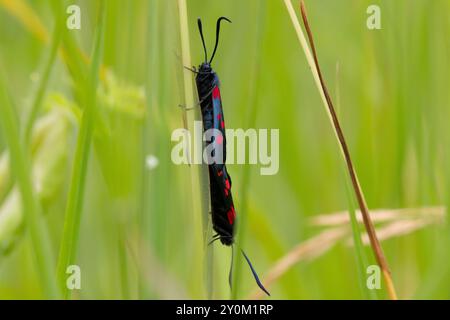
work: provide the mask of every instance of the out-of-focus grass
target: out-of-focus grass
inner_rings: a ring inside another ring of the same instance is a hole
[[[192,260],[196,261],[197,276],[195,281],[197,284],[196,294],[201,297],[206,295],[201,293],[205,291],[208,298],[212,297],[213,284],[212,273],[212,259],[213,251],[212,247],[207,245],[212,235],[210,227],[209,207],[209,192],[201,187],[209,182],[205,166],[190,165],[191,175],[191,192],[189,193],[192,203],[192,210],[191,223],[195,248],[192,252]],[[187,124],[187,129],[193,132],[194,125],[194,121],[199,119],[199,111],[196,107],[198,99],[194,99],[194,84],[191,72],[183,67],[191,67],[191,62],[190,43],[187,4],[186,0],[179,0],[178,3],[180,34],[181,62],[179,66],[183,71],[184,103],[182,112]],[[202,250],[197,250],[202,247]],[[190,111],[188,109],[195,109]]]
[[[135,129],[143,132],[139,150],[127,149],[127,163],[141,165],[135,181],[126,180],[134,186],[119,196],[110,192],[112,178],[130,174],[125,165],[102,167],[107,152],[95,146],[90,156],[77,261],[82,270],[82,290],[72,295],[77,298],[113,298],[138,297],[137,286],[142,286],[141,298],[169,297],[172,289],[181,288],[189,297],[204,298],[202,263],[193,252],[203,252],[194,218],[202,219],[202,212],[193,212],[193,206],[202,207],[191,195],[191,169],[187,166],[175,166],[170,160],[172,130],[183,126],[180,104],[184,103],[178,10],[176,1],[130,1],[108,0],[103,67],[111,69],[120,84],[146,88],[146,124],[134,123]],[[450,41],[447,15],[450,5],[447,0],[377,1],[381,9],[382,31],[366,29],[366,9],[373,1],[339,1],[317,0],[307,2],[329,88],[336,87],[332,80],[336,61],[340,66],[339,80],[341,103],[340,117],[370,209],[449,205],[450,174],[448,163],[450,96],[448,92]],[[315,235],[317,231],[308,224],[308,218],[319,213],[340,211],[349,207],[338,152],[304,59],[299,58],[297,41],[282,1],[267,1],[267,16],[259,47],[256,40],[261,21],[259,1],[212,1],[190,0],[187,4],[192,64],[197,65],[204,57],[195,22],[197,17],[202,17],[207,44],[214,43],[215,20],[220,16],[228,16],[234,23],[222,29],[220,46],[213,65],[221,80],[221,91],[228,128],[247,128],[254,99],[252,95],[256,69],[258,82],[255,128],[280,128],[280,172],[274,176],[260,176],[258,166],[229,165],[237,214],[247,215],[243,228],[246,250],[262,278],[275,262],[299,243]],[[400,298],[449,298],[449,226],[430,225],[420,231],[382,242]],[[282,276],[270,289],[274,298],[362,298],[353,249],[339,244],[312,262],[303,261]],[[30,78],[41,65],[42,57],[51,47],[5,8],[3,0],[0,4],[0,50],[11,96],[14,100],[22,129],[26,120],[21,116],[29,103],[23,99],[34,85]],[[89,86],[84,76],[88,65],[80,52],[89,52],[98,26],[96,19],[99,1],[83,0],[78,2],[82,10],[82,30],[65,30],[62,39],[64,51],[53,64],[46,91],[56,91],[83,107],[81,98]],[[0,298],[40,298],[39,277],[30,258],[33,243],[26,237],[8,255],[0,257]],[[132,248],[136,236],[143,240],[141,250],[150,254],[152,264],[164,268],[164,275],[179,286],[169,286],[164,293],[153,275],[144,273],[128,250],[119,252],[118,243]],[[215,243],[212,298],[229,298],[228,275],[231,250]],[[54,255],[59,249],[67,194],[67,190],[44,209]],[[52,11],[48,2],[22,1],[31,8],[49,34],[53,27]],[[251,274],[242,266],[237,297],[246,297],[256,287]],[[159,158],[159,165],[151,169],[143,164],[149,154]],[[126,113],[120,113],[115,117],[104,117],[113,130]],[[0,134],[0,150],[7,151],[6,136]],[[109,140],[118,150],[108,149],[113,158],[124,150]],[[135,131],[125,129],[132,141],[137,142]],[[136,214],[143,199],[146,209]],[[147,188],[141,189],[141,178],[145,177]],[[260,63],[255,57],[255,49],[260,53]],[[69,146],[75,151],[75,140]]]
[[[366,284],[367,282],[367,277],[366,270],[369,265],[365,250],[362,243],[360,226],[358,223],[356,218],[355,207],[352,190],[350,185],[346,179],[346,187],[348,202],[348,209],[350,217],[352,232],[353,236],[353,240],[355,251],[355,257],[357,272],[359,280],[359,285],[363,295],[364,299],[377,299],[377,292],[373,290],[368,289]]]
[[[26,226],[29,231],[33,247],[35,262],[45,296],[50,299],[54,299],[58,297],[58,292],[55,280],[53,276],[54,270],[54,258],[51,251],[46,226],[43,222],[39,203],[36,199],[31,178],[30,161],[28,155],[28,151],[20,141],[20,134],[17,117],[6,87],[2,68],[0,71],[0,110],[2,115],[1,120],[1,125],[9,147],[10,165],[12,173],[18,184],[22,204],[22,208],[26,222]]]
[[[65,216],[64,227],[61,243],[61,247],[58,262],[58,268],[57,272],[59,285],[61,289],[64,293],[64,297],[70,297],[70,292],[66,285],[66,270],[68,266],[75,264],[77,254],[80,223],[83,207],[87,170],[92,138],[92,133],[94,129],[97,99],[97,89],[100,66],[102,60],[104,24],[106,9],[103,7],[107,4],[102,0],[99,12],[99,24],[96,30],[96,36],[91,58],[90,74],[83,90],[86,94],[83,98],[84,105],[83,112],[80,123],[80,129],[75,154]]]
[[[359,279],[359,285],[364,299],[370,299],[375,300],[378,296],[376,291],[367,288],[366,270],[369,265],[367,256],[361,238],[361,228],[357,220],[355,208],[354,194],[351,187],[349,179],[345,171],[342,169],[343,180],[345,180],[345,184],[348,204],[348,210],[350,218],[353,240],[355,251],[355,258],[357,271]],[[340,118],[340,111],[341,107],[339,85],[339,65],[337,62],[336,69],[336,76],[335,80],[336,82],[335,88],[336,102],[336,111],[339,118]]]
[[[59,15],[57,11],[58,7],[56,5],[53,10],[56,11],[54,12],[55,18],[54,29],[52,37],[50,50],[43,69],[42,76],[36,88],[36,92],[34,97],[33,102],[28,115],[24,128],[23,135],[23,140],[26,145],[29,141],[33,125],[40,109],[44,98],[45,92],[49,79],[52,68],[54,64],[62,36],[64,19]]]
[[[266,0],[261,0],[258,6],[258,24],[257,22],[254,44],[254,54],[253,67],[250,72],[249,77],[251,83],[248,96],[249,106],[248,110],[244,113],[248,119],[246,125],[249,129],[255,127],[258,113],[260,79],[261,51],[265,29],[267,6]],[[246,223],[248,214],[248,195],[251,176],[250,166],[247,162],[242,171],[242,177],[240,186],[240,205],[238,225],[236,247],[245,248],[245,238],[247,227]],[[231,298],[234,299],[238,298],[239,288],[242,269],[247,266],[242,266],[243,257],[239,251],[235,258],[234,267],[234,275]],[[248,160],[248,152],[246,156]]]

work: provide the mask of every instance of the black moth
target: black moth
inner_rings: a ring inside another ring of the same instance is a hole
[[[226,167],[226,146],[225,123],[219,86],[219,78],[212,68],[211,63],[215,55],[219,41],[220,25],[222,20],[232,23],[227,17],[221,17],[217,20],[216,31],[216,41],[213,53],[209,61],[207,57],[207,52],[203,34],[201,20],[198,18],[198,26],[203,46],[205,57],[205,61],[200,65],[198,70],[191,70],[196,73],[196,83],[200,102],[204,131],[211,129],[216,129],[217,134],[213,135],[210,140],[206,142],[206,147],[214,143],[214,147],[211,156],[215,156],[214,152],[218,150],[222,150],[222,154],[221,161],[208,161],[212,220],[213,228],[216,233],[211,242],[218,240],[223,244],[227,246],[233,246],[236,215],[231,192],[231,178],[228,173]],[[265,289],[245,252],[241,250],[253,274],[257,284],[270,297],[270,293]],[[230,287],[231,285],[231,268],[230,270]]]

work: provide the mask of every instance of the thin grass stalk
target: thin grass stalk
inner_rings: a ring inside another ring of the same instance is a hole
[[[31,178],[30,157],[25,147],[20,141],[18,120],[11,101],[6,89],[3,74],[0,74],[0,123],[3,129],[9,147],[11,168],[16,178],[21,195],[25,224],[30,233],[33,251],[39,277],[45,297],[52,299],[57,299],[59,295],[54,275],[54,258],[52,254],[48,232],[41,214],[41,209],[34,192]]]
[[[13,16],[17,18],[29,32],[33,34],[36,38],[43,42],[49,42],[49,35],[44,25],[38,16],[30,5],[26,1],[22,0],[0,0],[0,5],[9,13]]]
[[[263,35],[264,35],[267,5],[266,0],[259,1],[257,29],[255,52],[253,53],[254,61],[252,68],[252,77],[249,104],[250,108],[247,128],[251,128],[255,127],[257,114],[257,107],[259,104],[259,97],[258,92],[260,84],[260,67],[262,56]],[[247,217],[247,213],[249,209],[248,202],[249,184],[250,186],[251,174],[250,165],[246,163],[243,170],[242,181],[240,189],[241,199],[241,207],[238,213],[238,225],[236,241],[236,246],[239,247],[244,248],[245,240],[245,234]],[[240,276],[242,269],[242,255],[236,250],[238,254],[234,257],[233,276],[231,295],[231,299],[237,299],[240,285]]]
[[[61,15],[55,14],[55,23],[50,52],[49,53],[45,64],[43,73],[37,86],[37,90],[29,113],[27,118],[23,135],[23,139],[25,146],[29,141],[34,122],[41,107],[44,96],[49,79],[56,57],[60,43],[62,38],[62,34]]]
[[[95,38],[90,69],[89,80],[86,84],[85,90],[86,94],[84,101],[85,101],[76,148],[72,171],[71,181],[66,208],[64,225],[57,270],[58,283],[66,299],[70,297],[70,293],[65,284],[66,268],[75,263],[83,204],[88,161],[89,159],[95,113],[99,72],[102,57],[103,45],[103,37],[106,12],[106,1],[102,1],[100,7],[98,29],[97,27]]]
[[[357,220],[354,201],[352,192],[351,187],[347,179],[345,179],[346,193],[348,201],[348,207],[351,224],[352,234],[352,239],[354,244],[355,256],[356,263],[359,280],[359,285],[360,289],[363,294],[365,299],[377,300],[377,296],[376,291],[369,289],[366,284],[366,275],[365,271],[368,265],[368,261],[361,237],[360,226]]]
[[[208,243],[211,236],[211,218],[209,213],[210,203],[209,191],[207,187],[209,184],[209,178],[207,174],[206,165],[200,165],[202,166],[190,165],[191,175],[191,185],[193,212],[193,231],[195,248],[202,247],[202,254],[194,253],[194,257],[200,259],[201,274],[204,276],[206,293],[208,298],[212,298],[213,290],[213,263],[212,259],[213,253],[213,246],[209,246]],[[199,108],[195,108],[197,104],[194,98],[194,88],[191,71],[183,68],[184,100],[186,106],[183,110],[189,132],[193,132],[194,120],[199,118]],[[190,52],[189,29],[186,0],[178,0],[179,17],[180,21],[179,25],[180,29],[182,61],[183,66],[192,67]],[[187,111],[187,109],[194,108],[193,110]],[[194,148],[199,147],[194,144]],[[188,163],[192,163],[191,158]],[[194,192],[198,192],[197,196]]]
[[[49,42],[50,38],[49,33],[36,11],[25,0],[0,0],[0,7],[2,7],[14,18],[21,24],[23,28],[38,40],[45,44]],[[89,57],[76,44],[73,37],[68,33],[64,33],[63,40],[63,44],[59,50],[59,56],[69,69],[73,78],[81,73],[81,71],[85,69],[85,65],[90,64]],[[66,0],[55,0],[50,2],[56,12],[59,14],[65,10],[66,6]],[[106,66],[101,65],[100,70],[100,79],[104,82],[106,74]],[[64,21],[63,16],[61,16],[62,21]]]
[[[167,238],[167,232],[171,218],[169,214],[161,214],[161,212],[169,212],[169,202],[167,196],[171,190],[169,181],[173,181],[172,171],[170,169],[171,164],[170,153],[170,144],[166,137],[170,136],[170,130],[168,124],[167,110],[166,106],[173,105],[171,99],[169,73],[167,60],[172,52],[169,48],[167,38],[158,34],[158,42],[157,46],[158,52],[158,56],[156,61],[158,68],[154,71],[158,72],[157,77],[158,85],[155,89],[156,97],[156,104],[154,104],[154,114],[157,118],[153,127],[153,138],[157,141],[154,145],[155,151],[159,156],[160,160],[158,170],[154,171],[150,178],[153,182],[153,188],[150,187],[151,220],[152,244],[156,255],[163,261],[167,261],[168,255]],[[158,33],[162,30],[168,30],[172,22],[172,13],[177,11],[174,7],[170,8],[171,2],[163,2],[159,4],[159,18]],[[157,188],[154,181],[160,181]]]
[[[448,124],[446,120],[450,118],[450,108],[447,108],[447,117],[441,117],[444,121],[441,132],[441,137],[444,137],[444,146],[446,146],[444,153],[444,160],[445,166],[444,172],[445,176],[444,193],[444,202],[446,206],[446,215],[449,215],[450,205],[450,142],[450,134]],[[446,252],[447,261],[450,261],[450,256],[448,250],[448,245],[450,242],[450,219],[446,218],[446,229],[444,241],[441,244]],[[440,22],[447,31],[450,26],[450,23],[447,18]],[[450,105],[450,92],[447,91],[447,95],[445,99],[447,107]],[[450,44],[447,40],[446,45],[446,52],[450,54]],[[446,279],[450,279],[450,271],[447,267]],[[450,78],[446,72],[446,76],[447,81],[443,81],[443,83],[448,82]],[[450,3],[447,2],[447,13],[450,8]],[[447,299],[450,299],[450,293],[447,294]]]
[[[284,0],[286,7],[291,19],[301,45],[306,56],[307,61],[313,75],[314,79],[331,122],[344,160],[346,164],[353,188],[360,208],[362,213],[365,227],[370,239],[373,252],[378,264],[381,268],[386,285],[389,297],[393,300],[397,299],[396,293],[387,261],[377,237],[373,224],[370,217],[368,208],[354,167],[350,155],[347,145],[331,99],[325,84],[323,80],[316,54],[312,35],[307,18],[305,7],[303,1],[301,1],[301,10],[302,16],[308,36],[311,47],[311,51],[301,28],[294,9],[290,0]]]
[[[0,6],[13,17],[21,24],[22,24],[23,28],[37,39],[45,44],[47,44],[50,40],[50,36],[48,31],[39,16],[33,8],[27,1],[21,0],[0,0]],[[51,3],[55,8],[57,7],[61,10],[55,12],[60,19],[63,20],[64,15],[61,14],[63,7],[64,3],[58,3],[58,1],[54,1]],[[59,52],[64,56],[66,55],[63,49]]]
[[[446,210],[445,212],[448,216],[450,208],[450,151],[448,147],[445,152],[444,160],[447,165],[445,166],[444,173],[446,177],[445,182],[445,188],[446,188],[444,196],[444,200],[446,205]],[[443,243],[441,244],[446,252],[447,260],[448,261],[450,260],[450,256],[448,250],[448,245],[450,242],[450,221],[447,217],[445,225],[445,237]],[[449,146],[450,144],[450,136],[447,132],[447,134],[443,134],[447,138],[443,138],[448,142],[444,145]],[[448,268],[446,273],[447,279],[450,279],[450,271]],[[447,296],[448,299],[450,299],[450,292]],[[450,117],[450,112],[446,111],[449,115]],[[450,99],[450,93],[449,95],[449,101]]]
[[[119,266],[120,280],[121,281],[122,299],[127,300],[131,299],[130,290],[130,283],[129,272],[127,251],[126,242],[127,240],[126,227],[124,223],[118,223],[117,228],[118,237],[117,246]]]
[[[303,241],[293,248],[275,263],[267,273],[264,278],[264,285],[268,288],[282,277],[298,263],[302,261],[307,261],[309,262],[322,256],[335,245],[342,241],[344,245],[350,246],[354,244],[354,240],[351,236],[350,231],[350,215],[348,211],[343,211],[339,212],[317,215],[321,219],[311,218],[311,225],[325,227],[320,233],[310,238]],[[430,224],[438,225],[444,222],[446,207],[439,207],[396,209],[383,209],[373,210],[372,213],[374,220],[384,224],[379,227],[378,232],[379,239],[389,239],[402,236],[424,228]],[[246,298],[250,299],[259,299],[266,295],[258,288],[251,295]],[[371,245],[366,233],[362,234],[362,244],[365,246]],[[355,211],[358,212],[357,219],[358,225],[363,222],[359,211]],[[348,190],[351,191],[349,183]]]
[[[159,83],[158,45],[159,31],[158,33],[159,17],[158,6],[160,2],[157,0],[151,0],[148,5],[148,34],[147,53],[146,92],[147,110],[143,127],[142,134],[142,173],[140,203],[139,226],[143,241],[138,241],[139,251],[143,252],[144,248],[148,248],[151,238],[151,221],[150,214],[151,212],[149,194],[150,188],[149,183],[150,175],[146,165],[146,156],[151,153],[150,142],[150,137],[151,133],[150,129],[156,122],[151,119],[156,117],[156,110],[158,101]],[[138,294],[140,300],[148,297],[148,287],[143,275],[139,272],[138,287],[139,285]],[[143,265],[139,255],[138,265]]]
[[[378,300],[378,297],[375,291],[368,288],[366,284],[366,275],[365,270],[368,265],[368,261],[361,237],[360,226],[357,219],[353,195],[349,181],[344,170],[342,170],[342,176],[344,176],[346,196],[347,196],[348,210],[351,224],[352,234],[352,238],[354,245],[356,263],[359,281],[360,290],[365,299]],[[336,105],[338,116],[340,111],[340,100],[339,73],[339,62],[336,65]]]
[[[169,48],[166,37],[160,35],[160,30],[169,30],[172,26],[174,21],[178,22],[177,15],[173,15],[178,11],[174,8],[175,3],[152,0],[151,5],[151,33],[151,41],[149,49],[151,53],[150,62],[147,78],[147,90],[149,105],[149,137],[152,137],[152,143],[148,146],[149,150],[147,154],[157,154],[159,161],[158,169],[148,172],[148,208],[147,217],[148,221],[146,230],[148,241],[148,246],[152,248],[156,256],[162,261],[168,261],[170,253],[168,244],[170,236],[168,236],[169,225],[172,220],[169,209],[170,203],[168,196],[173,189],[170,184],[173,179],[171,168],[170,149],[170,142],[166,138],[170,135],[168,123],[169,123],[167,106],[172,105],[171,98],[168,64],[166,63],[172,52]],[[151,294],[154,295],[158,293],[152,287]],[[160,214],[163,212],[168,214]]]
[[[24,145],[28,145],[29,140],[34,123],[35,119],[42,104],[43,97],[45,93],[48,82],[49,77],[55,60],[56,53],[61,39],[61,35],[59,27],[59,22],[63,19],[58,19],[58,17],[55,13],[55,24],[50,51],[46,54],[45,59],[43,70],[43,75],[37,85],[35,91],[32,96],[32,102],[31,106],[25,125],[22,129],[21,136],[22,141]],[[7,11],[10,5],[15,11],[21,6],[19,2],[16,9],[16,4],[5,1],[0,3],[0,5],[4,5]],[[7,189],[10,189],[12,185],[12,181],[9,181]],[[24,14],[25,18],[29,16],[29,14]]]

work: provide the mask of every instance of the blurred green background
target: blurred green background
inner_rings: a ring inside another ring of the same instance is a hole
[[[90,153],[82,153],[88,160],[81,188],[82,207],[76,210],[81,220],[75,264],[81,267],[81,290],[73,290],[72,299],[120,299],[229,298],[228,274],[232,251],[216,242],[208,251],[213,263],[206,258],[202,239],[204,210],[204,180],[195,173],[206,169],[174,165],[170,159],[172,130],[186,125],[181,105],[185,104],[180,34],[188,31],[193,65],[202,63],[203,51],[195,19],[202,17],[207,46],[211,52],[215,38],[215,23],[219,16],[229,17],[234,23],[222,25],[221,40],[213,65],[220,78],[227,128],[280,129],[280,171],[272,176],[259,175],[260,166],[230,165],[228,169],[233,181],[233,193],[238,216],[246,216],[240,239],[263,280],[276,263],[294,248],[324,231],[310,220],[318,215],[348,210],[352,198],[346,188],[346,173],[334,134],[284,4],[282,0],[186,0],[189,30],[180,30],[179,1],[149,0],[119,1],[74,1],[81,9],[81,30],[68,30],[65,26],[67,1],[0,0],[0,68],[4,78],[1,84],[14,110],[21,137],[28,124],[33,127],[30,139],[21,144],[31,175],[38,216],[45,220],[40,232],[49,237],[48,264],[56,268],[60,248],[68,196],[73,185],[72,171],[83,111],[93,108]],[[305,1],[324,75],[337,109],[370,210],[412,208],[414,219],[397,213],[386,224],[391,230],[382,242],[400,298],[445,299],[450,298],[449,245],[450,235],[443,208],[437,220],[428,208],[448,206],[449,200],[450,73],[450,2],[446,0],[376,0]],[[38,272],[33,241],[15,176],[11,171],[5,119],[0,138],[0,298],[47,298],[45,283]],[[314,242],[314,249],[269,285],[274,299],[360,299],[369,297],[361,276],[350,233],[330,243]],[[256,287],[248,267],[242,265],[234,298],[248,298]],[[89,63],[98,32],[104,36],[98,87],[89,78],[96,65]],[[368,5],[380,6],[382,30],[369,30],[366,26]],[[56,59],[50,59],[52,38],[61,36]],[[369,247],[365,248],[366,264],[375,264]],[[38,105],[35,119],[28,116],[34,105]],[[377,290],[377,298],[386,298],[384,288]],[[98,17],[103,13],[106,20],[102,29]],[[96,100],[88,95],[91,90],[97,90]],[[48,83],[42,80],[50,65]],[[187,118],[200,117],[197,109]],[[411,221],[422,222],[418,227],[411,227]],[[155,168],[151,156],[159,160]],[[298,2],[293,2],[298,14]]]

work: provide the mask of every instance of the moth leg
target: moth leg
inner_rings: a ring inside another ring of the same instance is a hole
[[[205,97],[198,102],[198,106],[199,105],[207,99],[208,99],[209,96],[213,94],[212,93],[214,89],[213,87],[205,96]]]
[[[187,106],[180,104],[177,106],[180,107],[182,109],[186,110],[187,111],[195,109],[196,108],[192,107],[188,108]]]
[[[184,68],[196,74],[199,74],[199,72],[197,71],[195,66],[192,67],[192,68],[184,66]]]
[[[202,99],[198,102],[196,103],[194,107],[188,107],[184,105],[177,105],[181,108],[187,110],[192,110],[199,106],[201,106],[201,102],[202,103],[211,95],[213,90],[211,90],[206,96],[206,97]]]
[[[220,235],[219,234],[215,234],[212,238],[211,241],[209,241],[208,245],[210,245],[214,243],[216,241],[220,239]]]
[[[214,73],[210,71],[211,72],[203,72],[197,71],[196,67],[194,65],[192,68],[184,66],[184,68],[196,74],[210,74]]]

